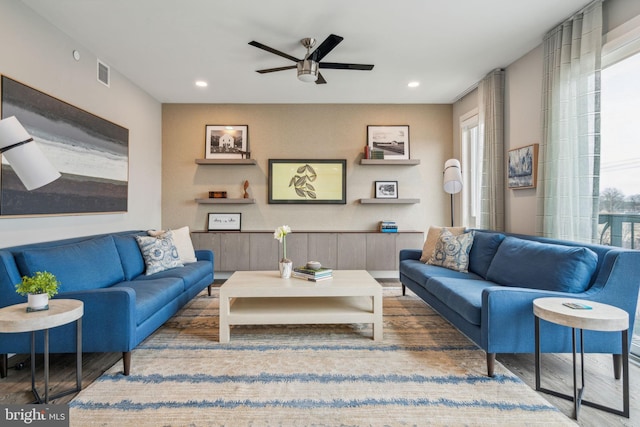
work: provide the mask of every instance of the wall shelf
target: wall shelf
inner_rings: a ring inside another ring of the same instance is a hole
[[[200,199],[195,199],[196,203],[201,204],[255,204],[255,199],[251,198],[198,198]]]
[[[394,159],[361,159],[360,162],[361,165],[386,165],[409,166],[413,166],[421,164],[419,159],[402,159],[398,160]]]
[[[195,164],[208,165],[256,165],[257,161],[254,159],[195,159]]]
[[[420,199],[414,198],[403,198],[393,199],[377,198],[379,199],[373,198],[364,198],[359,200],[361,204],[415,204],[420,203]]]

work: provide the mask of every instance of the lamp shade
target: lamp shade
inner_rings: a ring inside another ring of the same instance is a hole
[[[450,159],[445,162],[444,169],[444,176],[443,187],[445,192],[450,194],[454,194],[458,193],[462,190],[463,184],[461,172],[460,162],[456,159]]]
[[[0,151],[24,185],[30,191],[43,186],[55,180],[61,176],[59,172],[54,168],[15,116],[0,120]]]

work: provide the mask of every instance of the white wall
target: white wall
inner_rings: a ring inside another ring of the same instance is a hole
[[[129,129],[129,192],[127,213],[91,215],[26,217],[0,217],[0,247],[33,242],[105,232],[133,229],[158,228],[161,222],[161,104],[134,85],[112,68],[110,89],[96,81],[96,56],[77,41],[71,39],[19,1],[9,0],[0,0],[0,68],[0,73],[20,82]],[[71,57],[74,48],[81,52],[81,60],[77,62]]]

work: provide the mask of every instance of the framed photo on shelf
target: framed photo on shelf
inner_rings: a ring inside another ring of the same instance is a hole
[[[241,213],[208,213],[208,231],[241,231]]]
[[[248,143],[248,125],[205,125],[205,159],[240,159],[249,158]]]
[[[375,181],[375,198],[379,198],[398,199],[398,181]]]
[[[515,189],[535,188],[537,181],[537,173],[538,153],[539,143],[511,150],[508,153],[508,188]]]
[[[268,192],[268,203],[273,204],[346,204],[346,160],[342,159],[335,160],[323,159],[319,160],[303,159],[269,159]]]
[[[409,125],[403,125],[383,126],[373,125],[367,125],[367,146],[369,154],[369,158],[374,159],[406,160],[410,159]]]

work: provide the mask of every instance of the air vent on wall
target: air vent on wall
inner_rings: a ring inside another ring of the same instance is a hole
[[[103,84],[108,87],[110,86],[110,67],[98,59],[97,62],[97,80]]]

